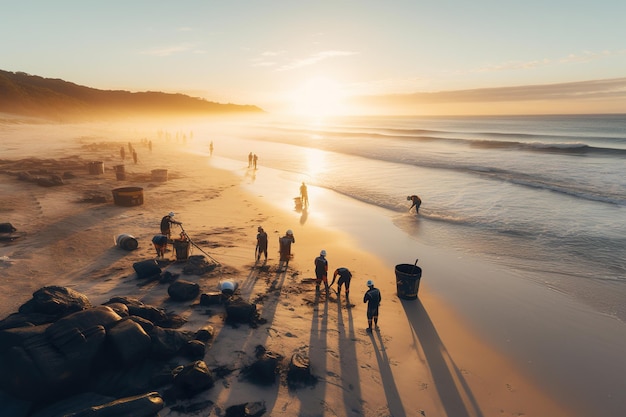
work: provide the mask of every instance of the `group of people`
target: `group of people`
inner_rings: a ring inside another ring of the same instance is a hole
[[[316,279],[315,284],[316,294],[319,294],[321,284],[324,284],[326,294],[328,295],[329,291],[333,284],[337,281],[337,296],[341,295],[342,288],[344,288],[346,300],[349,298],[350,286],[351,280],[353,275],[349,269],[345,267],[339,267],[334,270],[332,282],[328,284],[328,263],[326,250],[322,249],[314,261]],[[381,301],[381,294],[379,289],[374,286],[373,280],[368,280],[367,283],[368,290],[364,293],[363,302],[367,304],[367,314],[368,326],[367,331],[371,333],[373,326],[378,330],[378,322],[379,308]],[[291,246],[295,241],[294,232],[290,229],[286,231],[285,235],[279,238],[279,247],[280,261],[279,270],[286,270],[291,256]],[[258,226],[257,230],[255,255],[257,263],[263,254],[264,260],[267,263],[268,253],[268,236],[262,226]],[[284,263],[284,269],[281,268]]]
[[[172,225],[182,225],[182,223],[174,219],[175,213],[170,211],[168,214],[162,217],[160,224],[160,234],[153,236],[152,241],[157,254],[157,258],[164,258],[168,243],[171,239]]]
[[[256,169],[257,167],[258,156],[257,155],[250,152],[248,155],[248,168],[252,168]]]

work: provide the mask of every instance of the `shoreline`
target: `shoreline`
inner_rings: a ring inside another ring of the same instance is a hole
[[[311,211],[303,224],[299,215],[277,207],[267,199],[277,188],[260,187],[266,168],[261,164],[254,180],[212,167],[201,156],[182,160],[159,141],[152,156],[146,156],[139,167],[129,166],[131,175],[167,165],[173,177],[166,183],[146,188],[146,204],[125,210],[108,204],[91,208],[78,205],[68,200],[65,188],[55,195],[42,189],[17,189],[21,184],[2,181],[3,190],[34,199],[39,208],[28,201],[29,213],[42,217],[32,222],[32,227],[45,224],[53,218],[60,228],[70,229],[60,240],[48,235],[62,229],[29,230],[28,239],[38,239],[39,252],[27,253],[23,248],[21,258],[11,257],[32,276],[29,287],[12,288],[24,274],[13,270],[3,286],[5,302],[8,296],[14,306],[25,302],[26,298],[15,297],[52,283],[53,276],[63,274],[66,281],[95,300],[105,299],[118,291],[137,291],[145,297],[168,304],[161,294],[144,293],[145,288],[137,288],[128,269],[133,260],[153,254],[148,241],[156,229],[160,216],[171,210],[178,213],[192,239],[212,249],[208,252],[226,266],[229,273],[250,284],[247,290],[252,297],[265,284],[253,267],[254,236],[258,225],[263,225],[270,237],[270,266],[277,264],[276,239],[289,227],[296,235],[295,254],[287,276],[271,273],[266,280],[279,279],[290,291],[283,291],[274,304],[261,305],[262,314],[272,318],[259,334],[245,329],[229,332],[229,342],[219,346],[220,338],[206,356],[214,363],[226,361],[233,351],[250,349],[255,341],[265,341],[271,347],[282,347],[287,353],[304,349],[309,353],[313,367],[322,377],[322,384],[295,396],[280,386],[275,390],[258,390],[232,378],[229,386],[207,395],[218,404],[227,404],[244,397],[245,393],[272,397],[270,415],[293,415],[316,411],[337,415],[351,415],[350,406],[368,416],[388,415],[405,416],[434,415],[465,416],[499,416],[504,412],[513,414],[563,416],[585,415],[584,411],[568,410],[550,398],[503,355],[493,350],[459,312],[464,311],[443,298],[437,281],[444,273],[438,263],[450,262],[442,248],[424,248],[418,264],[425,269],[418,300],[406,301],[395,297],[395,280],[388,258],[361,243],[369,239],[349,231],[338,230],[332,221]],[[352,308],[339,302],[312,303],[312,288],[303,288],[302,279],[313,276],[313,260],[322,248],[327,250],[331,270],[344,265],[354,271]],[[380,322],[381,332],[371,337],[365,333],[365,311],[361,303],[364,281],[373,278],[383,293]],[[142,241],[139,253],[122,254],[111,246],[111,236],[132,231]],[[333,210],[340,199],[317,190],[309,190],[312,206],[316,207],[318,195]],[[111,179],[93,178],[81,191],[93,188],[110,190]],[[198,318],[193,306],[177,306],[197,322],[207,318]],[[69,255],[75,261],[71,266],[58,263],[57,257]],[[352,213],[352,227],[358,227],[365,217]],[[121,145],[126,144],[127,134],[117,136]],[[53,272],[42,269],[46,264],[55,265]],[[107,236],[93,243],[93,234]],[[108,158],[115,161],[116,153],[108,150]],[[414,259],[399,259],[398,263],[412,263]],[[375,229],[370,239],[381,238]],[[351,384],[352,390],[341,388]]]

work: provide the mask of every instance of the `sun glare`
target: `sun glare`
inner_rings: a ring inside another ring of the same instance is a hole
[[[294,92],[291,101],[293,106],[291,110],[298,115],[312,117],[319,117],[339,115],[344,113],[343,96],[339,83],[322,77],[317,77],[309,80]]]

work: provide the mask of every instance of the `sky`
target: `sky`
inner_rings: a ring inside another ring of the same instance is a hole
[[[626,1],[620,0],[405,0],[316,1],[280,0],[150,0],[19,0],[0,0],[0,69],[65,80],[97,89],[180,93],[217,102],[256,105],[271,113],[314,115],[359,114],[451,114],[626,113]]]

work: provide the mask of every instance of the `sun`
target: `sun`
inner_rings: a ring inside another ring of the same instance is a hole
[[[314,117],[319,117],[339,115],[343,114],[345,110],[343,101],[344,97],[340,84],[333,80],[321,77],[316,77],[308,80],[293,92],[291,99],[293,113],[303,116]]]

